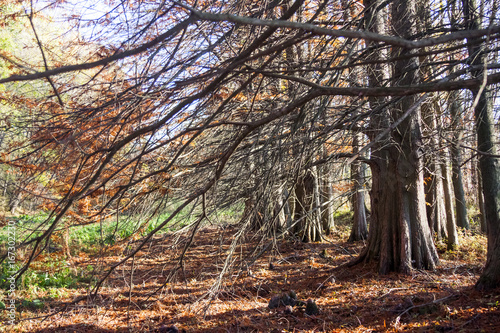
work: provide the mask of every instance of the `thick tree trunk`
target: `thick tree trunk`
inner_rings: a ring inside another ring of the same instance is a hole
[[[395,140],[401,147],[400,158],[397,162],[397,177],[400,183],[399,189],[402,193],[402,205],[400,218],[401,232],[403,236],[411,230],[408,244],[402,244],[402,248],[408,246],[411,250],[411,256],[401,259],[411,263],[414,268],[419,268],[433,269],[438,262],[438,257],[433,241],[432,234],[429,228],[426,214],[423,172],[423,147],[421,131],[421,121],[420,106],[402,122],[395,132]],[[409,38],[416,33],[416,9],[414,0],[396,0],[392,7],[392,15],[393,19],[392,26],[394,33],[405,38]],[[395,77],[400,77],[399,84],[404,85],[416,84],[419,80],[418,73],[418,58],[398,60],[395,63],[394,73]],[[404,112],[413,107],[417,99],[416,95],[403,98],[397,105],[393,113],[393,119],[398,119]],[[396,57],[413,52],[401,49],[394,49],[392,55]]]
[[[371,223],[367,246],[357,261],[379,259],[379,272],[383,274],[392,271],[408,273],[414,268],[433,269],[439,261],[427,220],[424,188],[422,146],[420,126],[421,120],[420,107],[415,107],[416,97],[405,97],[396,104],[389,117],[386,113],[381,112],[373,116],[370,122],[371,141],[386,127],[389,120],[398,119],[411,108],[415,110],[383,141],[375,143],[371,158],[372,177],[371,216]],[[415,33],[415,4],[410,0],[396,0],[392,6],[392,25],[395,34],[405,38]],[[395,62],[394,73],[400,85],[409,85],[418,83],[417,58],[399,60]],[[376,24],[381,24],[384,16],[373,11],[382,1],[368,1],[366,21],[376,23],[368,27],[370,31],[382,32]],[[371,72],[370,85],[375,86],[380,78],[380,73],[375,67]],[[407,55],[412,52],[408,50],[396,49],[393,56],[397,58],[403,53]],[[376,100],[370,100],[373,108],[378,104]]]
[[[476,285],[477,289],[492,289],[500,286],[500,166],[497,158],[493,157],[497,152],[495,148],[493,134],[492,106],[492,102],[485,90],[480,96],[476,90],[473,94],[478,101],[475,111],[476,124],[478,140],[478,150],[487,154],[480,156],[479,160],[482,182],[486,223],[487,227],[488,244],[487,251],[487,261],[483,272]]]
[[[396,255],[399,244],[399,237],[395,236],[394,225],[396,219],[394,215],[396,203],[389,196],[388,189],[395,189],[395,179],[389,167],[394,167],[394,163],[389,163],[390,153],[390,136],[379,137],[372,147],[370,167],[372,175],[372,183],[370,195],[371,206],[370,221],[370,226],[367,241],[367,245],[361,254],[352,264],[363,261],[378,260],[380,273],[395,268],[397,260]],[[388,14],[382,6],[383,0],[365,0],[365,29],[380,34],[385,34],[385,20]],[[390,117],[387,110],[383,107],[385,99],[371,97],[369,101],[371,109],[378,109],[371,118],[367,135],[372,141],[379,136],[380,132],[386,130],[390,125]],[[369,85],[375,87],[380,87],[384,85],[389,76],[389,68],[383,61],[388,57],[386,49],[373,51],[368,58],[375,63],[368,69]],[[385,180],[392,184],[384,184]],[[376,46],[372,43],[366,46]],[[386,264],[391,260],[393,264]],[[396,241],[391,245],[392,239]]]

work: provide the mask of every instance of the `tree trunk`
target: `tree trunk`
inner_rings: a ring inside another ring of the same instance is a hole
[[[426,182],[426,187],[427,201],[426,210],[430,228],[435,232],[438,239],[440,240],[444,237],[447,237],[446,221],[446,208],[444,198],[443,175],[441,165],[442,162],[439,154],[430,154],[425,163],[430,166],[426,170],[425,176]],[[423,120],[430,132],[426,134],[431,138],[429,139],[431,148],[435,151],[439,151],[439,141],[438,134],[434,131],[438,128],[437,124],[435,103],[426,103],[422,108]]]
[[[283,190],[282,195],[283,201],[284,199],[284,204],[283,208],[285,216],[287,230],[291,230],[290,229],[292,225],[292,220],[293,212],[291,207],[290,206],[290,199],[288,189],[287,191],[286,186]]]
[[[434,170],[433,183],[434,211],[433,222],[434,220],[433,230],[437,236],[438,239],[442,239],[444,237],[448,237],[448,233],[446,227],[446,209],[444,189],[443,176],[442,169],[440,165],[442,162],[434,160],[432,163],[432,170]]]
[[[315,230],[318,235],[313,238],[317,238],[322,239],[322,214],[323,208],[321,205],[321,181],[319,175],[318,169],[315,165],[311,169],[311,174],[312,172],[314,182],[313,195],[313,203],[312,207],[311,212],[313,216],[313,222],[315,225]]]
[[[487,233],[488,238],[487,255],[487,260],[484,270],[477,283],[476,287],[481,290],[496,288],[500,286],[500,166],[497,159],[489,154],[497,154],[493,140],[492,101],[488,98],[486,90],[480,96],[476,90],[473,94],[478,101],[475,111],[476,126],[478,139],[478,151],[488,154],[480,156],[479,160],[482,182]]]
[[[13,193],[10,199],[8,204],[10,213],[13,215],[15,215],[17,211],[17,207],[18,208],[21,201],[21,190],[20,192],[17,188],[13,190]]]
[[[463,130],[461,127],[461,120],[462,112],[460,104],[458,100],[458,92],[454,92],[450,94],[451,103],[450,108],[450,112],[452,119],[452,125],[451,129],[453,134],[453,139],[451,147],[452,175],[452,181],[455,198],[456,220],[457,226],[463,228],[468,229],[470,228],[467,216],[467,209],[462,179],[461,162],[461,150],[460,146],[463,134]]]
[[[485,214],[484,198],[482,186],[482,178],[479,170],[477,170],[478,185],[477,192],[478,199],[479,213],[480,224],[481,230],[483,233],[487,233],[487,226]],[[479,169],[479,166],[477,166],[477,169]]]
[[[321,230],[319,227],[317,210],[314,209],[316,205],[315,190],[315,178],[312,172],[309,169],[305,174],[299,178],[295,187],[295,212],[294,219],[295,221],[294,232],[302,242],[310,242],[321,241]]]
[[[365,172],[364,166],[360,161],[356,160],[352,162],[351,167],[350,174],[352,186],[352,191],[351,204],[353,212],[353,222],[350,235],[348,241],[352,242],[366,239],[368,234],[366,217],[365,202],[365,193],[363,188]],[[343,12],[343,18],[345,22],[348,22],[355,14],[353,10],[352,2],[347,0],[342,0],[341,5]],[[348,69],[350,82],[355,85],[359,84],[363,81],[361,69],[357,67]],[[361,148],[359,148],[363,143],[363,137],[362,133],[353,132],[352,149],[353,154],[357,154]],[[359,104],[359,99],[355,98],[350,98],[349,103],[353,105],[355,104]],[[360,50],[360,44],[354,44],[352,50],[356,52]],[[353,116],[358,114],[360,111],[354,111]]]
[[[333,192],[332,175],[327,165],[322,168],[322,177],[323,181],[322,190],[322,194],[321,196],[322,200],[321,204],[323,209],[322,212],[322,230],[326,235],[330,235],[331,231],[334,227],[334,211],[333,202],[334,196]]]
[[[352,242],[366,239],[368,235],[368,230],[366,217],[364,184],[365,172],[364,166],[358,161],[354,161],[351,166],[351,178],[353,185],[353,209],[354,213],[353,224],[348,242]],[[356,154],[359,152],[359,147],[362,143],[361,134],[355,133],[353,140],[353,153]]]
[[[487,255],[487,261],[483,272],[476,284],[477,289],[484,290],[496,288],[500,286],[500,166],[498,162],[498,158],[494,157],[497,152],[494,141],[493,105],[488,89],[472,89],[475,107],[474,112],[476,126],[478,151],[482,154],[479,157],[479,166],[481,172],[488,240]],[[477,44],[477,40],[466,40],[469,44],[469,57],[471,65],[479,65],[480,70],[475,70],[471,73],[476,77],[482,77],[483,73],[483,63],[484,57],[481,44]],[[480,23],[476,5],[474,0],[463,0],[464,8],[464,12],[468,29],[473,30],[480,28]]]
[[[253,196],[251,195],[245,199],[245,206],[240,223],[245,223],[246,221],[250,221],[250,226],[251,230],[257,231],[258,230],[262,227],[262,220],[258,215],[256,212],[256,202]]]
[[[407,117],[395,131],[395,140],[400,146],[396,177],[399,183],[399,190],[402,196],[399,220],[401,239],[406,242],[401,245],[401,267],[405,272],[407,262],[415,268],[433,269],[439,261],[426,215],[423,172],[423,146],[420,126],[421,120],[420,108],[418,105],[414,112]],[[414,0],[396,0],[392,6],[393,30],[396,35],[408,38],[416,33],[416,9]],[[404,85],[411,85],[419,82],[418,63],[418,59],[414,58],[395,61],[394,74],[396,78],[400,77],[399,84]],[[404,112],[413,107],[417,100],[417,96],[409,96],[404,98],[397,104],[393,112],[393,119],[398,119]],[[393,56],[397,57],[415,52],[396,48],[393,52]],[[411,229],[411,234],[407,241],[406,236]]]
[[[251,230],[256,231],[260,230],[264,223],[264,217],[261,210],[262,203],[262,199],[256,191],[257,185],[257,181],[254,176],[256,168],[256,156],[250,155],[248,162],[248,167],[250,171],[250,184],[253,189],[246,194],[245,199],[245,207],[240,222],[245,222],[249,221]]]
[[[437,153],[432,153],[440,151],[440,143],[438,127],[437,115],[441,110],[437,100],[438,96],[433,93],[428,102],[421,106],[423,121],[425,125],[424,131],[425,136],[429,138],[430,150],[430,154],[426,155],[425,163],[428,167],[424,173],[424,177],[426,181],[424,187],[426,191],[428,205],[426,205],[427,215],[430,227],[435,233],[439,241],[443,237],[447,237],[447,218],[444,191],[442,164],[441,156]],[[429,0],[420,0],[417,7],[418,33],[424,33],[432,28],[432,16],[430,12]],[[420,60],[423,66],[419,69],[425,77],[434,77],[435,75],[433,66],[429,66],[426,64],[433,61],[427,56],[420,56]]]
[[[450,182],[449,170],[446,161],[445,157],[441,166],[443,178],[444,198],[446,210],[446,217],[447,241],[447,249],[451,250],[455,249],[458,245],[458,236],[456,228],[455,215],[454,215],[452,198]]]
[[[277,190],[276,191],[276,203],[274,209],[274,217],[276,220],[277,228],[278,230],[282,230],[286,228],[289,224],[288,217],[289,219],[289,215],[286,214],[287,209],[286,208],[287,203],[284,197],[283,192],[283,186],[278,186]]]
[[[404,121],[382,141],[374,144],[370,163],[372,171],[371,223],[367,246],[357,260],[379,260],[379,272],[383,274],[393,271],[408,273],[414,268],[433,269],[439,261],[426,216],[423,171],[422,144],[420,126],[421,121],[420,108],[415,106],[416,98],[411,96],[402,98],[393,108],[390,117],[382,111],[370,119],[370,139],[374,140],[379,133],[387,127],[387,122],[393,119],[398,119],[410,108],[415,109]],[[407,38],[415,33],[415,6],[412,0],[395,0],[392,6],[392,25],[395,35]],[[417,58],[395,60],[394,73],[398,84],[409,85],[418,83]],[[373,23],[367,30],[383,33],[380,28],[384,16],[374,11],[382,1],[367,1],[366,21]],[[377,85],[381,75],[378,68],[371,68],[370,73],[370,85]],[[408,55],[414,51],[395,48],[392,55],[397,58],[402,54]],[[376,100],[370,100],[372,108],[378,104]]]

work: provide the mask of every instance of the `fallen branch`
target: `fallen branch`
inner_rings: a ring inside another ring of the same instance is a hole
[[[418,308],[441,303],[449,299],[454,298],[459,296],[459,294],[454,294],[435,300],[431,302],[419,305],[415,305],[408,308],[397,316],[395,321],[393,325],[395,329],[397,329],[400,322],[402,316],[412,310]]]

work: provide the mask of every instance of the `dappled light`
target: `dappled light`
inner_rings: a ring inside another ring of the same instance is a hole
[[[0,332],[430,332],[494,332],[499,327],[500,249],[500,95],[500,0],[271,0],[267,1],[221,0],[0,0],[0,287]]]

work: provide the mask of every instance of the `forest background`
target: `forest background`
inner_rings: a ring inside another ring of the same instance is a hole
[[[278,1],[186,1],[146,0],[48,1],[1,1],[0,46],[0,182],[2,205],[1,283],[6,292],[0,300],[6,330],[31,331],[212,331],[460,330],[496,330],[500,279],[500,196],[498,84],[500,80],[498,1],[452,0]],[[15,304],[14,319],[9,317],[11,304]]]

